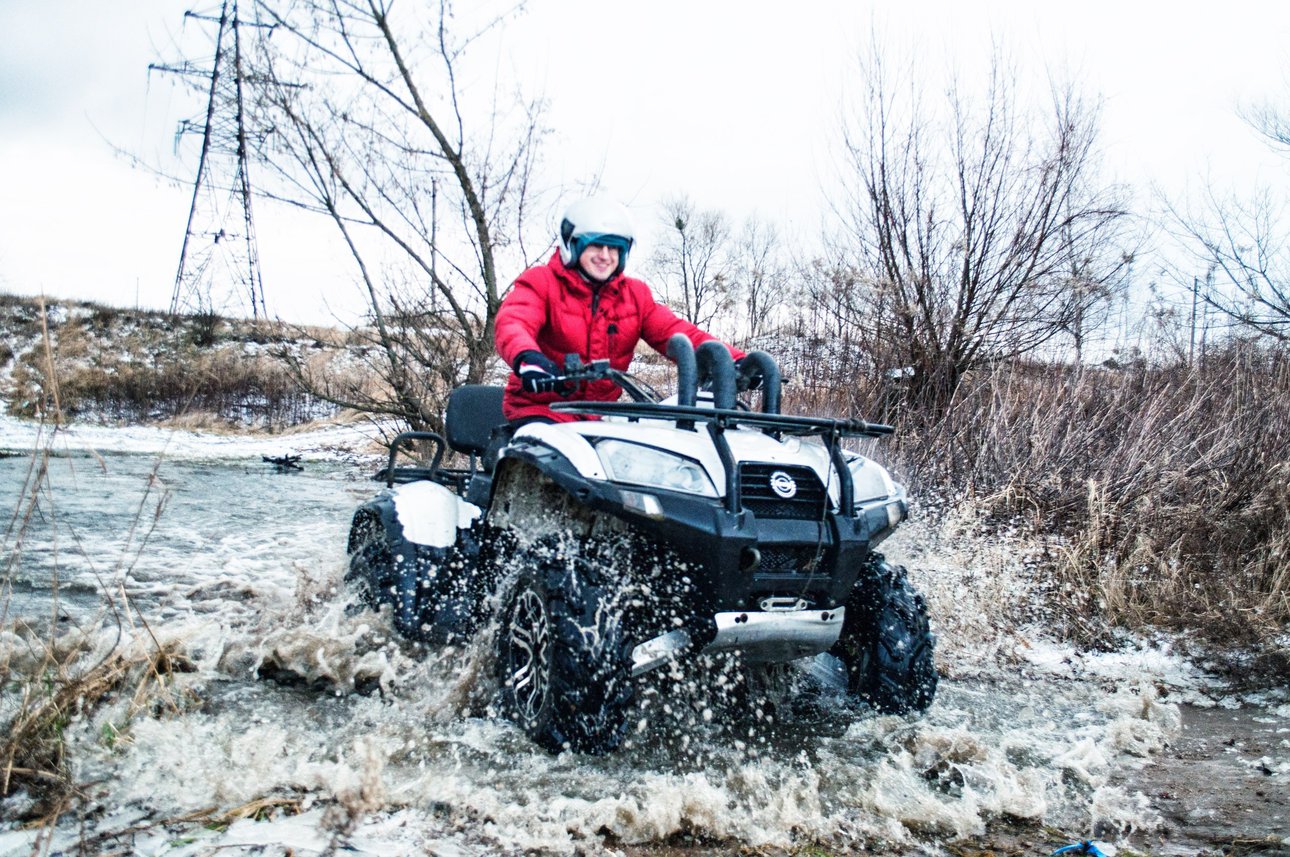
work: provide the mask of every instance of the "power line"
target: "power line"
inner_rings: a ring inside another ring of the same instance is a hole
[[[150,69],[205,81],[206,107],[201,118],[181,120],[176,136],[177,141],[185,135],[200,134],[202,142],[172,296],[170,312],[250,311],[253,318],[268,318],[260,270],[252,206],[248,128],[243,89],[245,78],[242,29],[262,26],[239,18],[237,0],[223,0],[218,16],[188,11],[184,17],[217,24],[214,56],[209,69],[185,61],[177,65],[151,64]]]

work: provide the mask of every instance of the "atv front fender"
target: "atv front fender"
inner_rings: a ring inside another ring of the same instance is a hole
[[[430,481],[419,481],[395,486],[390,491],[394,516],[405,539],[413,544],[438,548],[449,548],[457,543],[459,531],[468,529],[481,512],[480,508],[465,501],[445,486]]]
[[[384,491],[357,511],[351,528],[349,551],[352,557],[364,549],[359,537],[383,539],[385,549],[374,553],[387,563],[387,567],[363,569],[376,601],[391,603],[395,610],[394,621],[399,632],[414,639],[422,636],[426,590],[434,589],[436,581],[428,579],[445,571],[452,553],[478,554],[478,547],[467,535],[482,510],[466,502],[446,487],[428,480],[397,485]]]

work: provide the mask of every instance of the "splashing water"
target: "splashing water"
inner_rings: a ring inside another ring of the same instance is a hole
[[[612,756],[547,755],[492,711],[495,683],[487,631],[467,645],[429,651],[396,638],[389,616],[355,608],[341,584],[349,513],[373,488],[340,465],[282,475],[254,466],[111,456],[101,466],[71,458],[53,477],[51,510],[30,532],[8,612],[34,621],[50,617],[50,582],[57,568],[61,612],[77,627],[94,629],[104,596],[124,592],[158,640],[178,647],[191,671],[172,674],[172,707],[132,712],[128,693],[79,715],[65,729],[72,769],[85,798],[51,830],[54,851],[93,835],[143,854],[205,854],[216,848],[262,845],[271,853],[321,853],[340,844],[359,853],[597,853],[683,844],[712,849],[922,850],[994,836],[1001,829],[1123,840],[1163,830],[1162,811],[1131,780],[1181,736],[1181,700],[1203,678],[1155,652],[1140,652],[1119,666],[1063,647],[1045,637],[1024,544],[971,539],[957,520],[909,525],[887,545],[889,558],[906,564],[931,603],[943,679],[937,701],[922,720],[876,717],[793,668],[754,672],[734,658],[713,659],[647,676],[624,748]],[[29,850],[39,831],[0,832],[0,852]],[[2,459],[5,486],[18,485],[22,460]],[[1287,751],[1282,747],[1269,775],[1285,788]],[[23,794],[0,803],[7,818],[23,813]],[[146,544],[135,521],[142,502],[149,510]],[[158,482],[140,499],[155,466]],[[95,637],[116,639],[112,623]]]

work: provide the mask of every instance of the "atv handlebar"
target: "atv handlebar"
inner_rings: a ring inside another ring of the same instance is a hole
[[[744,363],[737,371],[726,347],[715,340],[703,342],[697,353],[684,334],[675,334],[668,343],[668,356],[676,363],[678,371],[677,405],[662,405],[658,393],[626,373],[611,367],[609,359],[600,359],[584,364],[577,353],[566,354],[563,374],[555,376],[557,383],[565,384],[573,395],[577,385],[589,381],[610,380],[629,393],[633,402],[557,402],[550,405],[554,410],[577,413],[624,416],[630,419],[662,419],[675,421],[682,428],[693,429],[696,422],[710,423],[722,428],[746,425],[770,432],[798,435],[831,435],[837,437],[881,437],[895,433],[892,426],[856,418],[846,419],[785,415],[779,413],[781,378],[776,362],[765,352],[754,351],[745,356]],[[757,379],[763,383],[763,412],[744,410],[736,398],[737,392],[747,388]],[[701,383],[712,389],[714,407],[697,407],[695,393]]]
[[[685,334],[676,334],[668,341],[667,356],[675,363],[678,373],[678,405],[696,405],[698,388],[712,389],[717,407],[731,409],[740,407],[736,400],[736,394],[760,385],[764,392],[763,409],[766,413],[779,414],[781,379],[778,367],[767,353],[756,351],[746,354],[742,368],[736,368],[725,347],[714,341],[704,342],[697,353]],[[577,353],[565,354],[563,373],[553,376],[557,389],[567,390],[561,395],[572,396],[579,384],[592,381],[609,380],[628,393],[634,403],[657,404],[663,397],[646,383],[628,373],[613,368],[608,359],[598,359],[584,364]]]
[[[576,353],[570,353],[565,356],[564,373],[555,376],[556,383],[569,391],[566,395],[572,395],[579,384],[592,381],[609,380],[627,392],[635,403],[652,403],[658,401],[659,396],[652,388],[625,372],[613,368],[608,359],[600,359],[584,364]]]
[[[703,343],[697,356],[689,340],[679,333],[669,341],[668,354],[678,364],[678,404],[661,404],[657,394],[638,394],[627,375],[612,368],[607,360],[598,360],[585,367],[576,353],[566,356],[564,377],[557,379],[573,383],[610,378],[632,394],[634,402],[553,402],[549,407],[558,412],[622,417],[632,421],[646,419],[671,421],[681,430],[695,431],[702,422],[726,470],[726,507],[733,513],[739,510],[738,469],[725,430],[742,427],[758,430],[778,439],[783,435],[818,436],[823,440],[838,476],[839,507],[848,510],[853,507],[854,487],[842,442],[843,437],[881,437],[894,433],[894,427],[862,420],[786,415],[779,413],[779,372],[772,358],[761,352],[753,352],[744,359],[748,365],[737,372],[725,346],[711,340]],[[763,412],[741,410],[735,396],[741,380],[749,382],[758,377],[764,382]],[[711,386],[714,407],[697,407],[695,393],[704,380]]]
[[[565,354],[564,367],[564,374],[556,377],[561,381],[572,383],[591,380],[616,380],[614,376],[624,374],[612,369],[609,359],[598,359],[586,364],[582,363],[578,354],[574,353]]]

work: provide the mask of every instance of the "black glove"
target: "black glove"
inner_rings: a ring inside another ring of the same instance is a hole
[[[556,392],[559,384],[557,377],[559,370],[555,363],[539,351],[527,350],[520,353],[516,360],[514,368],[521,381],[522,389],[529,394]]]
[[[745,366],[745,358],[740,358],[734,362],[737,382],[737,389],[741,391],[754,390],[760,387],[763,379],[761,372],[755,370],[751,364]]]

